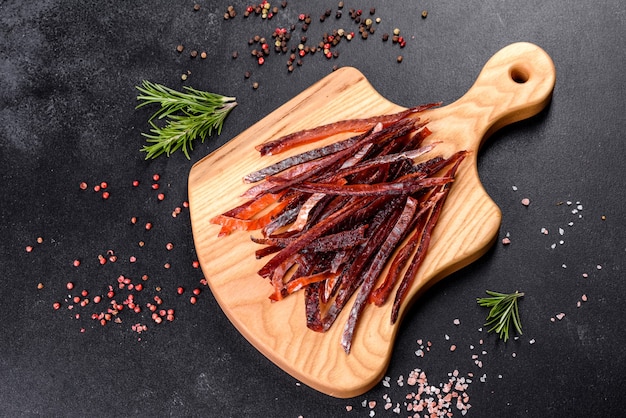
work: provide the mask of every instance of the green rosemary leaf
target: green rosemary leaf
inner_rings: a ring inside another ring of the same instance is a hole
[[[499,337],[506,342],[509,337],[509,330],[512,324],[518,334],[522,334],[522,330],[518,304],[518,299],[524,296],[524,293],[518,291],[508,294],[486,290],[486,292],[490,297],[477,298],[478,306],[491,308],[487,316],[485,326],[490,327],[488,331],[498,333]]]
[[[198,137],[203,143],[207,136],[211,136],[214,132],[219,135],[226,117],[237,104],[234,97],[228,97],[213,93],[201,91],[187,86],[183,87],[184,91],[178,91],[162,85],[144,80],[141,86],[136,87],[140,93],[137,97],[141,102],[136,108],[152,104],[159,105],[159,109],[148,119],[151,127],[149,134],[143,133],[147,143],[141,150],[146,153],[146,159],[155,158],[163,154],[167,156],[180,149],[189,160],[190,158],[189,151],[193,150],[193,141]],[[160,121],[158,125],[155,121]]]

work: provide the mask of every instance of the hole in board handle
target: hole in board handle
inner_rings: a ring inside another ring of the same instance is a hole
[[[527,82],[529,80],[530,76],[529,72],[525,69],[521,67],[517,66],[515,66],[511,68],[510,72],[510,76],[513,81],[519,84],[523,84]]]

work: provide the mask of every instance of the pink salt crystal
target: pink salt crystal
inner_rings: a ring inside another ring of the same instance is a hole
[[[530,202],[530,199],[529,198],[525,198],[521,200],[522,205],[527,206],[529,206]]]
[[[505,245],[509,245],[511,242],[510,238],[506,237],[502,239],[502,244]]]

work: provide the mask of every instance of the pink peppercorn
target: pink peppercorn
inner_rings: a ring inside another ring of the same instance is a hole
[[[198,299],[194,296],[193,295],[190,299],[190,303],[192,304],[196,304],[197,300]]]
[[[105,182],[101,182],[100,186],[102,190],[103,189],[106,189],[108,186],[109,185]]]
[[[89,187],[88,186],[86,182],[81,182],[79,185],[79,186],[81,190],[85,190]]]
[[[199,266],[199,262],[195,260],[192,263],[193,268],[198,268]]]
[[[152,223],[148,223],[150,222],[146,223],[145,228],[146,230],[150,230],[152,227]]]
[[[26,252],[32,252],[33,248],[33,247],[29,245],[30,246],[26,246],[25,248]]]
[[[143,289],[143,285],[140,283],[134,286],[134,287],[136,291],[141,291]]]
[[[54,302],[53,304],[53,308],[56,310],[60,309],[61,305],[59,302]]]
[[[134,180],[132,183],[133,187],[138,187],[140,183],[138,180]]]
[[[73,266],[76,267],[80,266],[80,260],[76,259],[73,262]]]
[[[163,201],[165,197],[166,196],[162,193],[159,193],[157,196],[157,197],[159,201]]]
[[[202,291],[198,288],[196,288],[191,292],[195,295],[199,295],[201,292]]]
[[[66,286],[68,290],[72,290],[74,288],[74,284],[72,282],[68,282],[66,285]]]
[[[159,188],[159,184],[157,183],[153,183],[151,187],[154,190],[158,190]]]
[[[177,293],[180,295],[182,295],[184,292],[184,288],[182,287],[178,287],[177,289]]]
[[[101,297],[100,295],[96,295],[93,299],[94,304],[95,303],[99,303],[101,301]]]
[[[109,192],[103,192],[102,194],[102,198],[106,200],[106,198],[107,200],[110,196]]]
[[[160,175],[155,173],[156,174],[153,174],[152,178],[155,182],[158,181],[159,181],[160,177]]]
[[[168,250],[172,250],[173,248],[173,244],[171,243],[167,243],[166,245],[166,249]]]

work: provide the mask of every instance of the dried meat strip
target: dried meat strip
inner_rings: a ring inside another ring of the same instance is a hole
[[[375,195],[387,195],[391,194],[400,195],[414,193],[425,188],[447,184],[454,181],[454,177],[428,177],[426,178],[417,178],[411,181],[400,182],[400,181],[384,183],[370,184],[347,184],[343,185],[333,184],[323,184],[307,182],[294,186],[295,189],[303,192],[362,196]]]
[[[443,185],[440,191],[444,194],[434,206],[425,226],[420,238],[420,242],[415,254],[409,265],[397,290],[392,308],[391,319],[392,324],[397,321],[400,307],[406,296],[408,290],[415,279],[418,271],[424,259],[429,246],[432,232],[437,222],[450,190],[450,185]],[[460,164],[467,153],[457,153],[457,158],[452,167],[446,175],[454,176]]]
[[[410,224],[417,208],[418,203],[415,199],[408,197],[401,214],[396,221],[392,229],[378,250],[375,256],[369,265],[368,271],[364,273],[362,283],[356,297],[345,325],[341,340],[341,344],[346,353],[350,353],[352,341],[357,322],[368,300],[370,293],[374,286],[388,259],[404,235],[406,230]]]
[[[243,179],[245,183],[253,183],[263,180],[269,176],[277,174],[296,165],[311,161],[337,152],[345,149],[353,145],[359,138],[359,136],[354,136],[344,140],[340,141],[286,158],[278,162],[246,175]]]
[[[440,105],[440,102],[415,107],[393,114],[360,119],[350,119],[319,126],[311,129],[302,130],[259,145],[255,148],[260,152],[261,156],[276,154],[298,146],[314,142],[338,134],[348,132],[361,132],[365,131],[372,126],[378,123],[382,123],[386,127],[402,119],[409,117],[415,118],[415,115],[423,111]]]

